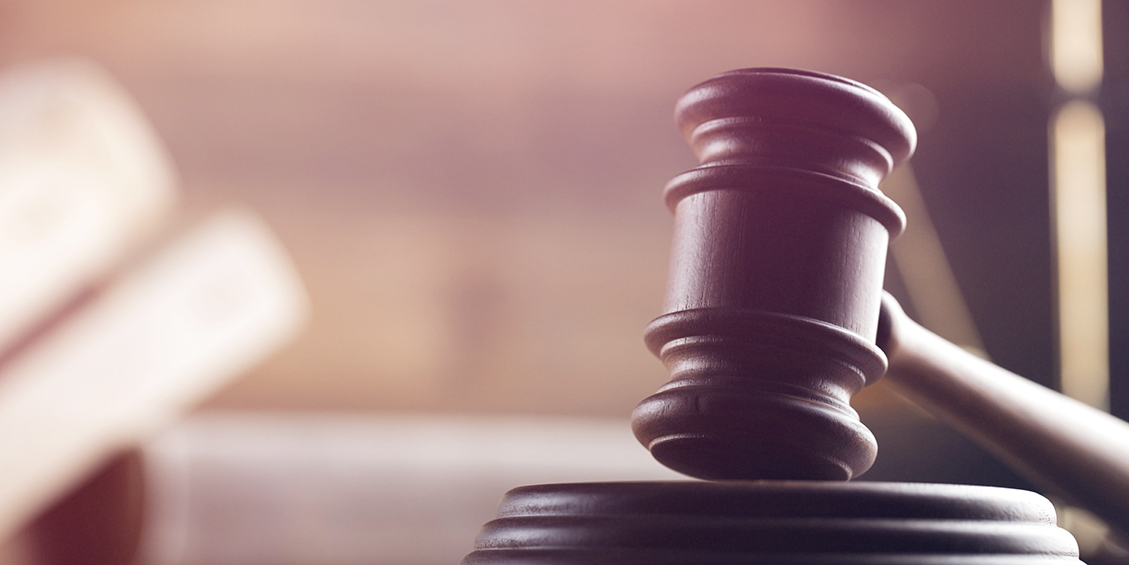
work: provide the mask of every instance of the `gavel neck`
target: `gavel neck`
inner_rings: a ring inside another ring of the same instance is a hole
[[[889,292],[883,291],[876,340],[876,344],[886,355],[891,367],[896,360],[900,360],[903,348],[903,342],[907,337],[913,339],[914,331],[918,329],[924,330],[906,314],[896,299]]]

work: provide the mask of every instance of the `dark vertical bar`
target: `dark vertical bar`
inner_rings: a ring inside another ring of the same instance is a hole
[[[1112,413],[1123,419],[1129,419],[1129,4],[1121,0],[1104,0],[1103,7],[1104,75],[1100,103],[1106,122],[1107,200],[1109,249],[1110,337],[1110,404]]]

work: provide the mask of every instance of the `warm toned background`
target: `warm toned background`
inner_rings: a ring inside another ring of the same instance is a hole
[[[153,123],[179,168],[184,218],[233,202],[259,210],[291,252],[312,299],[311,322],[299,341],[212,399],[146,453],[174,469],[151,474],[153,499],[192,492],[152,514],[150,522],[188,549],[183,559],[153,563],[449,563],[464,554],[502,491],[521,482],[571,480],[586,473],[627,479],[665,476],[631,437],[625,421],[632,407],[666,381],[666,372],[642,345],[643,327],[660,313],[671,221],[659,197],[667,180],[696,163],[670,120],[674,102],[689,86],[727,69],[756,66],[800,67],[849,76],[896,96],[920,127],[919,149],[913,165],[924,202],[987,354],[997,363],[1047,385],[1056,381],[1046,124],[1060,98],[1044,58],[1047,2],[1027,0],[560,1],[164,0],[0,0],[0,67],[60,56],[87,57],[107,68],[130,92]],[[854,403],[882,445],[879,461],[866,478],[1017,485],[1023,483],[957,435],[876,385]],[[1128,131],[1129,105],[1105,106],[1111,139]],[[887,285],[918,318],[924,313],[908,298],[901,265],[890,269]],[[1129,100],[1129,72],[1114,87],[1112,99]],[[915,211],[904,243],[928,223]],[[1110,41],[1129,39],[1129,12],[1121,11],[1122,32]],[[1121,222],[1110,225],[1127,245]]]
[[[998,363],[1043,382],[1053,382],[1046,150],[1046,126],[1053,84],[1043,60],[1043,4],[1029,1],[599,1],[114,0],[7,0],[0,4],[0,64],[64,55],[87,56],[107,67],[137,99],[167,144],[181,172],[186,214],[231,201],[247,203],[263,213],[291,251],[312,295],[313,320],[301,341],[212,400],[206,408],[527,413],[622,416],[665,380],[665,372],[641,345],[642,328],[661,308],[670,219],[659,198],[665,181],[695,163],[669,118],[674,102],[684,89],[720,71],[749,66],[795,66],[845,75],[893,91],[913,84],[931,93],[936,105],[915,113],[922,129],[915,167],[924,196],[988,351]],[[887,399],[879,390],[862,414],[882,427]]]

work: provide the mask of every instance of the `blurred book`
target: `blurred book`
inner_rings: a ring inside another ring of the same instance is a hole
[[[0,539],[7,539],[117,453],[153,436],[195,404],[292,338],[303,323],[307,305],[304,292],[290,260],[264,223],[249,211],[225,210],[179,236],[165,234],[175,199],[175,177],[169,159],[136,105],[101,69],[83,61],[59,61],[16,68],[0,75],[0,477]],[[154,248],[159,234],[171,243]]]
[[[63,305],[94,280],[105,276],[159,229],[172,210],[175,199],[175,181],[171,164],[152,129],[127,95],[100,68],[79,59],[16,67],[0,75],[0,314],[0,351],[8,348],[32,326]]]

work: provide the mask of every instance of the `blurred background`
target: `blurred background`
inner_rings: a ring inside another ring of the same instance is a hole
[[[671,220],[660,200],[665,181],[697,163],[672,125],[672,105],[686,88],[724,70],[753,66],[785,66],[821,70],[880,86],[921,85],[936,98],[936,115],[923,124],[914,165],[929,209],[992,357],[1021,373],[1048,383],[1053,372],[1046,133],[1053,83],[1042,48],[1047,7],[1032,2],[795,2],[782,5],[752,2],[568,2],[158,1],[7,1],[0,16],[0,51],[6,64],[77,53],[101,63],[132,93],[167,145],[182,178],[183,208],[190,210],[232,200],[248,203],[265,215],[290,250],[313,297],[312,324],[299,343],[208,403],[209,408],[499,411],[623,415],[666,377],[641,344],[641,328],[660,312]]]
[[[685,89],[721,71],[754,66],[797,67],[843,75],[879,88],[903,107],[919,127],[919,142],[911,173],[886,191],[908,210],[910,229],[888,272],[887,287],[926,325],[1037,382],[1058,387],[1062,379],[1058,305],[1060,251],[1051,178],[1059,108],[1072,101],[1094,108],[1111,148],[1124,136],[1129,19],[1117,3],[1107,3],[1095,27],[1082,22],[1081,42],[1098,39],[1098,76],[1067,84],[1053,66],[1052,3],[1023,0],[906,2],[892,0],[684,1],[573,0],[568,2],[417,0],[6,0],[0,4],[0,66],[64,56],[86,57],[107,69],[134,98],[168,149],[180,178],[180,214],[188,218],[232,201],[257,209],[289,251],[310,295],[310,324],[293,344],[212,398],[152,450],[165,460],[222,452],[217,443],[259,430],[292,439],[281,450],[330,441],[310,429],[349,438],[340,445],[393,445],[397,429],[448,450],[460,431],[591,427],[595,437],[625,436],[630,409],[668,380],[666,372],[641,344],[642,328],[660,313],[672,221],[659,196],[665,182],[697,163],[671,123],[673,104]],[[1023,485],[1011,472],[878,384],[860,395],[855,405],[882,445],[878,463],[866,478]],[[1124,415],[1129,407],[1118,380],[1129,364],[1115,345],[1087,398]],[[1125,196],[1110,188],[1110,289],[1125,284]],[[467,536],[462,556],[508,480],[505,474],[473,496],[486,500],[450,536]],[[445,556],[368,544],[367,562],[440,562]],[[182,538],[178,562],[251,563],[252,557],[192,557]],[[1117,343],[1127,321],[1114,291],[1107,325]],[[1111,151],[1106,174],[1112,188],[1125,179],[1124,153]],[[641,462],[619,478],[662,476],[639,447]],[[376,475],[383,459],[352,462]],[[408,548],[426,535],[401,532]]]

